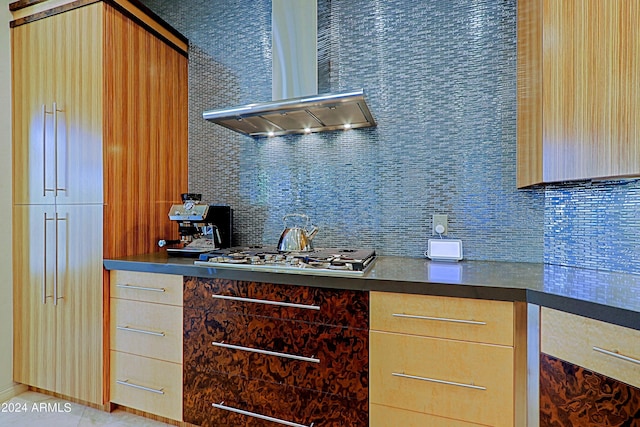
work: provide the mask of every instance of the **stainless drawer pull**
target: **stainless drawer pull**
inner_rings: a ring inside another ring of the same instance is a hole
[[[468,320],[446,318],[434,317],[414,315],[393,313],[392,316],[395,317],[415,319],[427,320],[447,322],[456,323],[476,325],[485,325],[488,323],[480,321]]]
[[[157,292],[166,292],[165,288],[158,288],[146,287],[138,286],[123,284],[117,284],[116,287],[125,289],[136,290],[150,291]]]
[[[471,384],[467,384],[454,382],[435,379],[424,377],[409,375],[401,373],[395,373],[395,372],[391,375],[404,378],[413,379],[430,382],[441,384],[450,385],[467,388],[478,390],[486,390],[486,387],[478,386]]]
[[[224,405],[224,401],[219,404],[213,403],[212,407],[219,409],[244,415],[284,425],[294,427],[313,427],[314,423],[309,426],[279,419],[260,414],[239,409],[231,407]]]
[[[166,333],[162,332],[158,332],[145,330],[142,329],[132,328],[128,326],[116,326],[116,329],[126,331],[139,333],[156,336],[160,336],[164,337]]]
[[[627,356],[621,354],[615,351],[611,351],[597,347],[598,346],[593,346],[593,350],[616,358],[640,365],[640,360]]]
[[[129,382],[128,378],[125,380],[116,380],[116,383],[122,385],[142,390],[158,394],[160,394],[164,395],[166,393],[161,389],[156,389],[147,387]]]
[[[246,302],[257,303],[271,305],[287,307],[291,307],[304,309],[315,310],[320,310],[320,306],[299,304],[282,302],[265,300],[248,298],[219,295],[213,295],[211,297],[218,299]]]
[[[297,360],[315,363],[320,363],[320,359],[311,357],[300,356],[277,352],[247,347],[228,344],[221,342],[212,342],[212,345],[220,347],[256,353],[275,356],[280,357]]]

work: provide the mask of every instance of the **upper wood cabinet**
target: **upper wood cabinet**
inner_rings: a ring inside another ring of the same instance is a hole
[[[187,40],[139,3],[126,0],[109,0],[94,2],[58,0],[33,2],[20,0],[9,5],[15,19],[10,23],[12,34],[14,204],[103,204],[105,224],[104,256],[117,257],[155,250],[158,239],[177,236],[177,229],[166,217],[170,206],[187,189],[188,91]]]
[[[517,186],[521,188],[536,184],[589,179],[616,178],[640,175],[640,26],[640,0],[520,0],[518,4],[518,55],[517,78],[518,82],[517,145]]]

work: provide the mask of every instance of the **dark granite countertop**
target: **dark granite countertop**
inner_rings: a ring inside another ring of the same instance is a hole
[[[402,257],[378,257],[373,266],[364,276],[345,277],[231,269],[196,266],[190,258],[169,257],[160,252],[104,261],[104,267],[109,270],[124,270],[275,283],[373,291],[383,291],[496,300],[528,302],[640,330],[640,275],[607,272],[543,264],[472,261],[462,261],[458,263],[433,262],[425,259]]]

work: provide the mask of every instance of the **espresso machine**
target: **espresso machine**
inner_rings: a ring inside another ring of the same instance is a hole
[[[228,206],[201,204],[201,194],[191,193],[182,193],[182,204],[172,204],[168,215],[170,219],[178,224],[179,240],[159,240],[158,245],[166,248],[168,254],[173,256],[196,257],[202,254],[216,249],[227,248],[231,246],[232,230],[232,209]]]

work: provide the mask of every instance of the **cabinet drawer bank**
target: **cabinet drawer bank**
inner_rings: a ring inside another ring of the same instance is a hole
[[[387,412],[390,408],[419,413],[464,422],[496,426],[526,426],[524,398],[526,394],[526,365],[523,361],[526,353],[526,327],[523,303],[516,303],[382,292],[372,292],[370,296],[371,314],[370,355],[370,403],[376,406],[376,412],[384,418],[391,417]],[[376,418],[371,418],[371,427],[382,426]]]
[[[511,414],[501,420],[471,416],[462,416],[446,409],[447,401],[430,409],[408,399],[379,392],[389,387],[404,387],[403,382],[420,382],[408,376],[424,377],[435,376],[432,371],[408,372],[412,362],[406,359],[401,366],[391,366],[377,355],[375,348],[394,346],[406,348],[423,347],[434,354],[441,364],[450,363],[445,346],[468,347],[467,354],[488,351],[484,357],[494,361],[493,348],[512,352],[512,356],[498,356],[509,360],[501,369],[502,381],[497,377],[482,385],[477,378],[452,378],[455,383],[477,385],[494,391],[508,381],[518,389],[513,396],[495,397],[499,401],[514,400],[515,425],[537,425],[537,372],[539,360],[539,306],[586,316],[634,330],[640,330],[640,301],[632,297],[640,291],[640,278],[631,274],[607,273],[537,264],[468,261],[446,266],[419,259],[396,257],[379,257],[371,270],[361,277],[309,276],[298,274],[206,268],[193,265],[193,260],[169,258],[161,253],[157,253],[103,261],[106,269],[183,277],[184,293],[191,286],[190,292],[201,295],[185,304],[185,344],[188,339],[188,312],[195,313],[208,306],[210,319],[226,312],[239,325],[250,325],[252,318],[263,316],[282,322],[295,322],[363,328],[369,329],[369,319],[361,313],[371,313],[371,336],[398,337],[402,343],[387,339],[369,338],[372,355],[366,366],[371,372],[368,406],[363,407],[361,398],[348,394],[336,394],[318,385],[305,386],[297,380],[276,384],[275,377],[258,375],[270,371],[270,364],[252,365],[259,355],[244,355],[242,350],[220,346],[215,351],[239,363],[235,366],[210,366],[203,360],[184,357],[184,421],[203,423],[198,418],[209,414],[218,417],[231,417],[249,425],[271,425],[263,416],[290,421],[302,425],[315,419],[312,409],[301,417],[289,417],[291,411],[274,400],[273,407],[261,404],[260,400],[218,401],[231,386],[260,388],[281,395],[287,390],[316,390],[318,398],[338,408],[345,404],[356,411],[349,415],[355,420],[368,419],[369,427],[388,426],[401,419],[406,426],[437,425],[510,425]],[[304,297],[294,303],[314,305],[314,287],[318,293],[343,290],[362,291],[371,295],[377,293],[401,302],[401,310],[391,310],[372,301],[349,313],[349,304],[339,303],[336,310],[310,314],[296,308],[257,308],[231,299],[210,297],[215,294],[251,299],[284,292]],[[425,305],[437,308],[431,315],[415,308],[412,303],[423,298],[437,303]],[[455,324],[442,324],[440,318],[459,318],[472,321],[464,331]],[[384,369],[399,370],[408,377],[376,378]],[[209,347],[211,337],[205,337],[199,345]],[[426,393],[430,386],[420,383],[415,385]],[[426,333],[421,322],[434,322]],[[522,384],[531,386],[530,394],[522,391]],[[474,363],[474,358],[464,357],[464,363]],[[204,396],[211,407],[201,407]],[[380,324],[379,316],[392,316]],[[528,421],[524,424],[523,413],[527,413]],[[473,311],[487,303],[487,308]],[[434,316],[437,320],[420,318]]]
[[[184,421],[205,427],[224,425],[262,426],[267,421],[293,426],[357,427],[367,425],[368,411],[368,374],[369,292],[301,286],[288,286],[268,283],[185,277],[184,288]]]
[[[168,419],[178,421],[182,421],[183,381],[183,299],[182,295],[183,281],[182,276],[155,274],[141,272],[119,271],[110,271],[110,402]]]

